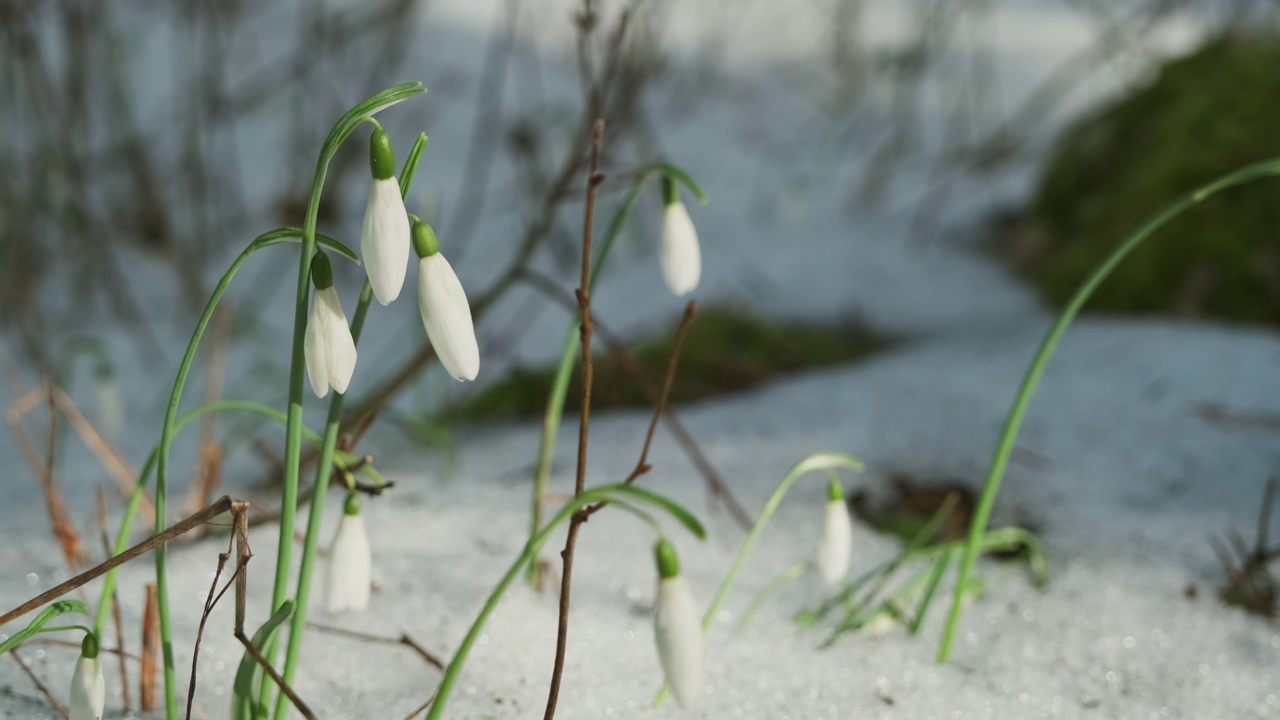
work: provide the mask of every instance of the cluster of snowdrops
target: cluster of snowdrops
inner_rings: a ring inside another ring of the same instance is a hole
[[[480,355],[465,289],[445,257],[431,224],[406,211],[407,175],[411,176],[426,138],[421,136],[399,178],[391,138],[373,118],[373,114],[423,90],[415,83],[386,90],[351,110],[335,128],[321,156],[307,226],[293,238],[303,242],[305,287],[300,285],[299,309],[306,300],[302,327],[295,327],[295,368],[299,346],[309,385],[319,399],[334,391],[336,408],[350,385],[357,362],[357,341],[371,296],[384,306],[399,299],[408,274],[411,251],[417,258],[419,308],[427,336],[442,367],[457,381],[473,381],[479,373]],[[665,679],[679,702],[686,706],[695,704],[703,684],[700,614],[671,543],[660,536],[654,551],[659,578],[654,636]],[[358,258],[342,244],[315,231],[314,208],[332,150],[361,123],[374,125],[369,138],[371,181],[361,231]],[[320,601],[328,612],[361,612],[370,605],[372,554],[351,472],[342,473],[348,484],[343,513],[329,547]],[[664,281],[677,297],[693,291],[701,278],[701,255],[696,231],[672,176],[660,175],[664,208],[659,256]],[[106,693],[98,635],[84,627],[85,634],[71,680],[70,720],[102,720]],[[362,263],[367,277],[353,323],[345,314],[327,250]],[[824,573],[848,566],[850,537],[848,512],[829,513],[822,554]],[[300,636],[306,602],[318,515],[312,515],[297,598],[289,605],[295,621],[283,678],[293,679],[294,635]],[[265,702],[237,698],[233,717],[267,717]],[[172,660],[166,656],[167,709],[171,718],[176,707],[171,686]],[[287,567],[290,531],[282,526],[280,559]],[[160,445],[160,490],[167,453],[166,432]],[[171,405],[176,409],[187,366],[184,362]],[[161,622],[167,625],[167,595],[162,587]],[[321,468],[337,465],[332,447],[328,459],[321,457]],[[324,504],[320,478],[312,506]],[[202,328],[199,327],[187,354],[192,356]],[[157,561],[157,578],[163,578],[163,557]],[[431,715],[438,714],[444,703],[439,696]],[[279,611],[283,603],[278,592],[272,608]],[[285,702],[282,694],[276,709],[279,718]],[[157,504],[157,513],[163,521],[163,498]],[[269,658],[274,654],[274,646],[263,649]],[[265,243],[254,242],[246,254]]]

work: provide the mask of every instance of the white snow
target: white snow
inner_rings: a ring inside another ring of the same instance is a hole
[[[707,639],[707,689],[695,710],[648,709],[660,679],[650,617],[656,582],[650,531],[626,513],[601,512],[584,527],[579,543],[565,679],[557,718],[578,718],[1223,718],[1280,717],[1280,627],[1216,602],[1222,577],[1206,538],[1233,528],[1251,534],[1265,479],[1280,462],[1280,443],[1271,429],[1215,426],[1197,417],[1196,403],[1279,413],[1280,340],[1269,331],[1147,320],[1086,318],[1069,332],[1031,409],[996,511],[996,521],[1034,526],[1048,548],[1052,581],[1044,592],[1033,589],[1021,569],[980,564],[987,593],[968,607],[951,665],[933,663],[948,594],[913,640],[902,631],[848,636],[822,651],[823,631],[798,629],[787,618],[822,592],[815,578],[784,593],[741,632],[735,620],[757,589],[815,548],[825,498],[824,476],[802,481],[783,504]],[[829,122],[776,63],[796,62],[794,38],[764,32],[779,12],[761,2],[736,25],[743,39],[718,89],[694,110],[675,113],[693,91],[677,82],[662,85],[653,111],[674,113],[663,135],[668,155],[695,173],[713,198],[710,206],[689,208],[703,242],[705,275],[697,299],[740,302],[777,317],[832,317],[854,313],[908,340],[860,366],[794,377],[753,392],[680,409],[684,421],[741,500],[757,510],[792,463],[815,451],[851,451],[870,465],[846,487],[876,487],[897,470],[980,483],[1017,381],[1051,319],[1025,287],[945,237],[972,232],[985,213],[1026,193],[1030,164],[958,188],[936,239],[911,239],[912,205],[930,174],[909,164],[887,210],[849,210],[850,171],[865,149],[813,140]],[[365,504],[378,591],[364,614],[331,616],[314,609],[314,620],[392,637],[406,633],[446,659],[526,539],[530,467],[538,442],[537,422],[511,426],[454,429],[462,449],[456,465],[386,429],[363,443],[397,489]],[[555,642],[556,596],[515,586],[487,626],[450,703],[449,717],[525,718],[541,715]],[[323,718],[401,718],[430,695],[440,675],[407,649],[314,632],[307,637],[298,689]],[[0,606],[11,607],[67,577],[14,444],[5,436],[0,453],[9,463],[0,558]],[[701,603],[709,600],[744,536],[725,514],[707,505],[701,479],[672,440],[659,431],[643,483],[698,510],[712,534],[702,545],[672,526],[685,573]],[[657,191],[648,221],[635,223],[595,301],[601,316],[622,331],[664,326],[680,307],[663,289],[655,255]],[[137,463],[158,434],[160,409],[187,330],[168,308],[158,319],[164,358],[134,366],[128,339],[113,339],[131,430],[121,444]],[[1010,1],[985,41],[993,51],[1017,53],[1004,91],[1011,95],[1089,38],[1078,30],[1046,33],[1060,11]],[[239,283],[270,304],[231,361],[231,395],[277,398],[289,292],[262,290],[272,271],[247,269]],[[171,548],[175,646],[183,688],[200,608],[224,538]],[[212,617],[201,651],[196,717],[224,718],[239,652],[228,597]],[[593,416],[587,484],[621,481],[636,462],[648,414],[628,411]],[[471,111],[435,106],[418,198],[448,196],[464,154]],[[419,324],[411,302],[373,311],[353,387],[366,386],[409,349],[403,334]],[[480,56],[473,36],[500,4],[450,2],[433,11],[458,27],[436,34],[460,60]],[[487,262],[521,219],[496,209],[457,269],[469,289],[497,271]],[[12,662],[0,662],[0,718],[55,718]],[[264,621],[274,557],[275,527],[253,531],[249,625]],[[81,527],[90,527],[92,488],[104,481],[93,461],[69,449],[61,478]],[[518,359],[544,359],[556,351],[567,319],[556,310],[537,316],[522,339]],[[66,692],[75,650],[34,644],[22,652],[56,693]],[[120,595],[132,652],[151,564],[144,559],[122,572]],[[893,556],[898,545],[855,522],[854,576]],[[568,418],[560,439],[555,489],[571,488],[575,419]],[[155,268],[141,268],[144,301],[159,312],[175,291]],[[695,55],[703,32],[700,7],[674,36],[677,50]],[[228,467],[229,492],[242,492],[258,475],[258,462],[241,457]],[[528,298],[520,295],[482,329],[481,349]],[[121,706],[114,659],[104,655],[110,718]],[[192,432],[176,457],[176,498],[185,491]],[[555,91],[572,91],[572,64],[551,61]],[[422,114],[382,119],[407,139]],[[360,270],[334,266],[337,284],[350,289]],[[1179,25],[1167,48],[1185,47],[1195,33]],[[341,507],[334,499],[322,538],[327,544]],[[1091,90],[1096,99],[1124,82],[1114,77]],[[555,42],[533,36],[531,46],[550,55]],[[436,376],[414,395],[446,389]],[[558,536],[543,553],[557,566]]]

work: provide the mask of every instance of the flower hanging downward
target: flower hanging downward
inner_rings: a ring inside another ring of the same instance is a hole
[[[670,290],[677,296],[683,296],[694,290],[699,283],[701,271],[701,254],[696,230],[683,203],[679,200],[679,192],[675,182],[667,176],[661,180],[665,206],[660,251],[660,262],[664,278]]]
[[[461,381],[473,380],[477,376],[479,368],[479,353],[470,309],[463,287],[449,263],[439,251],[438,241],[431,226],[419,220],[414,222],[412,232],[414,250],[419,257],[419,284],[418,288],[419,308],[427,334],[441,364],[454,379]]]
[[[395,160],[391,142],[387,134],[379,127],[372,132],[370,149],[373,180],[370,190],[362,227],[360,243],[362,257],[374,295],[383,306],[396,300],[401,291],[407,271],[409,254],[409,223],[398,182],[395,176]]]
[[[354,370],[357,357],[356,347],[337,293],[333,286],[332,271],[326,255],[322,250],[313,256],[311,275],[315,290],[312,297],[304,338],[304,358],[311,386],[315,394],[322,399],[331,387],[338,393],[345,393]]]
[[[825,583],[830,586],[841,582],[847,575],[851,557],[852,543],[852,527],[849,512],[844,500],[843,487],[838,479],[832,478],[828,487],[828,498],[825,509],[825,517],[819,546],[817,563],[821,575]]]
[[[96,636],[91,633],[86,633],[82,645],[81,655],[76,664],[73,674],[70,693],[70,707],[69,720],[101,720],[104,712],[105,698],[105,685],[103,673],[98,656],[99,648]]]
[[[678,558],[673,546],[664,539],[655,544],[655,553],[659,576],[655,620],[655,638],[661,664],[667,684],[682,707],[690,708],[698,701],[703,685],[703,653],[700,614],[685,578],[681,576]]]
[[[325,607],[330,612],[340,612],[346,610],[363,611],[369,604],[372,577],[371,564],[371,551],[358,499],[355,495],[349,495],[344,506],[344,512],[329,552],[327,576],[325,586]]]

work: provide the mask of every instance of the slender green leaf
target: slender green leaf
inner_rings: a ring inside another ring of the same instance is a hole
[[[270,231],[259,236],[251,243],[250,247],[255,250],[286,242],[302,242],[303,228],[287,226]],[[336,252],[346,258],[359,265],[361,260],[358,255],[341,242],[329,236],[317,233],[316,238],[318,243]]]
[[[253,720],[262,710],[256,699],[257,694],[254,690],[254,686],[260,684],[263,674],[261,666],[246,650],[239,666],[233,682],[232,720]],[[252,644],[260,650],[265,647],[281,624],[290,616],[294,607],[294,601],[288,598],[280,607],[258,630],[251,638]]]
[[[918,634],[936,593],[938,587],[953,556],[954,552],[940,555],[934,560],[926,586],[924,594],[917,608],[915,615],[909,628],[909,632],[913,636]]]
[[[40,632],[45,625],[54,618],[66,613],[78,613],[89,616],[88,608],[82,601],[73,599],[64,599],[50,604],[35,617],[28,626],[0,644],[0,654],[4,653],[16,648],[32,636]]]
[[[404,164],[399,181],[402,197],[406,196],[427,141],[427,135],[424,133],[420,133],[411,150]]]
[[[671,499],[646,489],[634,485],[620,484],[608,488],[609,494],[632,498],[652,505],[667,512],[702,541],[707,537],[705,529],[698,519],[689,511]]]

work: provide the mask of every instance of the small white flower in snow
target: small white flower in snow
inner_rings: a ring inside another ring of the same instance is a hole
[[[680,200],[675,183],[668,178],[663,178],[663,187],[665,206],[660,251],[660,263],[665,281],[671,291],[678,296],[683,296],[693,291],[699,283],[701,271],[701,254],[696,230],[684,205]]]
[[[312,296],[304,338],[304,358],[311,387],[320,399],[326,396],[330,387],[339,393],[346,393],[357,359],[356,347],[337,293],[333,286],[331,269],[326,254],[322,251],[313,256],[312,277],[315,288]]]
[[[105,703],[105,685],[103,673],[98,656],[98,642],[92,634],[86,634],[82,647],[82,653],[76,664],[73,674],[70,692],[70,707],[69,720],[102,720]]]
[[[829,486],[823,527],[818,552],[817,564],[822,578],[827,585],[834,585],[842,581],[847,575],[851,557],[852,543],[852,526],[850,516],[844,501],[843,489],[839,481],[833,478]]]
[[[473,380],[478,374],[480,358],[471,313],[464,289],[451,266],[440,252],[435,234],[426,222],[416,221],[412,230],[414,248],[419,257],[419,284],[418,288],[419,308],[427,334],[441,364],[454,379],[461,381]]]
[[[373,177],[362,226],[360,244],[362,258],[374,295],[381,304],[386,305],[395,300],[401,291],[407,271],[409,255],[409,223],[399,185],[394,173],[395,165],[394,155],[389,136],[379,127],[371,135],[371,165]]]
[[[340,612],[346,610],[361,611],[368,607],[372,582],[371,551],[358,499],[353,494],[347,498],[342,517],[328,555],[327,575],[325,585],[325,607],[330,612]]]
[[[655,549],[659,574],[655,619],[655,640],[665,679],[681,706],[687,708],[696,704],[703,687],[703,652],[700,613],[686,580],[680,573],[678,559],[673,546],[665,540],[660,540]]]
[[[105,436],[111,438],[118,437],[123,427],[125,413],[123,404],[116,381],[109,366],[99,367],[95,374],[96,411],[99,426]]]

